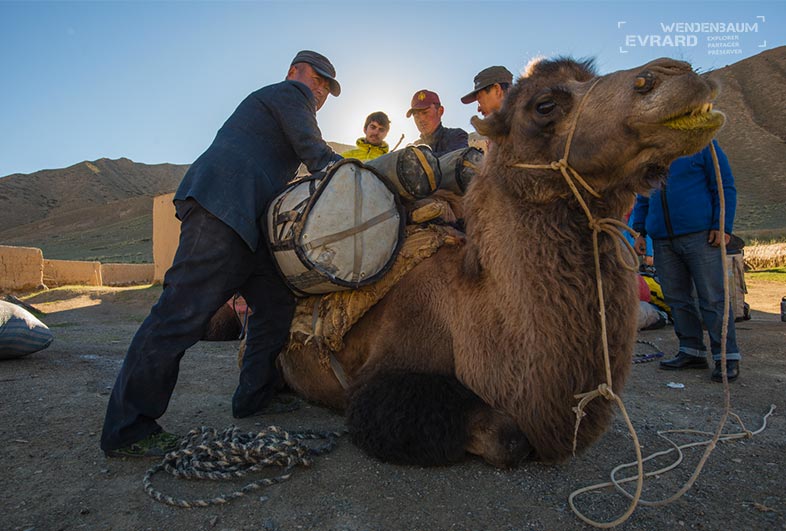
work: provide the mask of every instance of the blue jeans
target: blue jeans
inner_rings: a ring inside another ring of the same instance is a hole
[[[711,246],[708,242],[709,232],[705,231],[680,236],[670,239],[653,239],[654,263],[665,300],[670,307],[676,334],[679,340],[679,351],[689,355],[704,357],[706,353],[702,323],[702,319],[709,334],[713,360],[720,361],[722,324],[724,311],[723,268],[720,248]],[[734,316],[730,307],[726,347],[726,360],[737,360],[741,358],[736,342]],[[698,299],[698,310],[692,293],[694,285]]]
[[[263,407],[272,397],[280,377],[275,366],[275,360],[287,340],[296,300],[279,275],[267,248],[262,241],[256,251],[252,251],[238,234],[192,199],[176,202],[177,213],[182,223],[179,243],[172,266],[165,275],[162,294],[133,338],[109,399],[100,446],[105,451],[124,447],[162,430],[156,421],[166,410],[177,380],[180,360],[187,349],[200,340],[211,317],[235,292],[241,292],[252,311],[248,321],[247,342],[238,385],[232,400],[233,414],[244,417]]]

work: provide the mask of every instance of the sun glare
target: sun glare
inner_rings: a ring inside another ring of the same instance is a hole
[[[341,96],[325,105],[318,115],[319,124],[325,140],[354,146],[357,139],[363,137],[363,127],[366,117],[372,112],[381,111],[387,114],[391,121],[391,127],[386,139],[391,149],[397,144],[402,134],[406,135],[399,148],[417,140],[419,134],[412,119],[405,118],[411,95],[409,90],[387,87],[371,90],[359,86],[354,88],[347,83],[343,83]]]

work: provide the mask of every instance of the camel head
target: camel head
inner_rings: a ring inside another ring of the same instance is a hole
[[[559,58],[554,60],[542,60],[532,64],[510,91],[502,108],[485,119],[474,118],[472,122],[479,133],[492,139],[495,144],[488,157],[487,168],[506,181],[508,188],[533,201],[546,201],[565,192],[566,185],[560,173],[552,170],[527,171],[510,166],[517,163],[546,164],[563,158],[569,133],[576,121],[567,162],[599,192],[642,193],[658,185],[665,178],[669,164],[678,157],[696,152],[708,144],[725,119],[723,114],[712,109],[712,100],[718,91],[712,82],[697,75],[688,63],[665,58],[655,60],[640,67],[597,77],[591,60],[580,61]]]

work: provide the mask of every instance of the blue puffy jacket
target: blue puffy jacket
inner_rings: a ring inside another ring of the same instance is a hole
[[[654,239],[664,239],[704,231],[719,229],[720,200],[710,148],[707,146],[698,153],[676,159],[670,166],[668,178],[664,188],[651,191],[649,197],[638,195],[631,218],[631,225],[637,231]],[[736,190],[732,173],[727,158],[716,141],[713,140],[718,157],[725,201],[725,221],[724,232],[731,234],[736,207]]]

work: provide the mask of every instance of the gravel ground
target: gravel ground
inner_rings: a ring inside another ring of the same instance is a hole
[[[631,436],[619,415],[606,435],[586,453],[559,467],[530,463],[513,470],[497,470],[472,457],[456,466],[429,469],[382,464],[363,455],[344,438],[330,454],[317,458],[311,468],[297,468],[288,481],[253,492],[226,505],[191,509],[174,508],[154,501],[143,492],[142,477],[152,461],[106,459],[97,447],[108,395],[130,339],[160,291],[156,288],[81,288],[51,290],[26,299],[48,314],[43,319],[57,335],[52,347],[25,358],[0,363],[0,440],[5,452],[0,467],[0,529],[5,530],[283,530],[553,530],[590,529],[569,509],[568,496],[576,489],[606,481],[613,467],[635,459]],[[786,287],[783,283],[748,282],[754,319],[738,324],[738,339],[744,355],[740,379],[731,385],[732,407],[751,432],[759,429],[771,404],[778,406],[764,430],[751,438],[718,444],[694,486],[678,500],[662,507],[639,506],[620,530],[702,529],[769,530],[786,528],[786,422],[786,326],[775,312]],[[308,403],[294,413],[232,420],[229,401],[237,381],[236,342],[200,342],[183,359],[179,382],[162,425],[179,434],[202,425],[223,428],[233,424],[252,432],[273,423],[287,430],[342,428],[343,417]],[[657,363],[636,364],[622,396],[646,455],[669,447],[655,432],[670,429],[715,430],[723,410],[723,386],[709,382],[709,371],[667,372],[658,370]],[[684,462],[673,471],[645,481],[644,498],[654,500],[670,496],[690,477],[701,456],[702,448],[686,449]],[[244,481],[225,483],[178,480],[161,473],[154,478],[155,487],[175,497],[206,498],[238,489]],[[610,522],[625,511],[629,500],[607,489],[578,496],[577,504],[589,517]],[[677,349],[672,327],[640,334],[669,356]],[[649,471],[673,461],[673,454],[647,464]],[[703,439],[681,434],[674,439],[681,443]],[[636,352],[647,353],[653,349],[641,343]],[[669,382],[683,383],[684,389],[670,388]],[[740,431],[731,422],[726,431]]]

